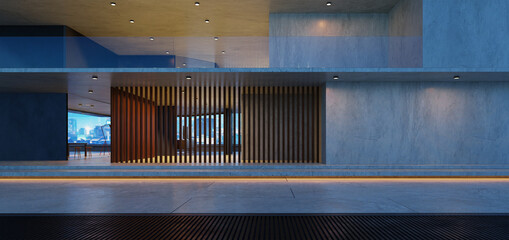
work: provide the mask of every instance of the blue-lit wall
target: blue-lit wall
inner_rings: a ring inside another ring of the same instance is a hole
[[[2,112],[0,115],[0,132],[2,136],[0,138],[0,160],[8,160],[12,161],[23,160],[67,160],[67,95],[63,93],[0,93],[0,108]]]
[[[452,68],[457,67],[478,68],[505,68],[509,67],[509,1],[505,0],[424,0],[423,11],[423,57],[424,67],[429,67]]]
[[[325,113],[326,164],[383,165],[432,165],[436,166],[453,164],[466,165],[497,165],[509,163],[509,83],[502,82],[336,82],[326,84],[326,102]]]

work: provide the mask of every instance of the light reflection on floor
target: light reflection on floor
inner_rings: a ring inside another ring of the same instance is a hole
[[[488,179],[455,179],[451,178],[409,179],[400,178],[394,179],[304,179],[296,178],[240,179],[204,178],[200,179],[0,179],[0,213],[7,213],[229,213],[417,213],[509,213],[509,179],[496,178]]]

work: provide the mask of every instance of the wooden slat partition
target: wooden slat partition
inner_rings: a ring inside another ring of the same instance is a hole
[[[193,86],[182,82],[175,86],[146,86],[112,87],[111,93],[112,137],[112,162],[121,163],[321,163],[321,88],[314,86],[230,86],[211,82]]]

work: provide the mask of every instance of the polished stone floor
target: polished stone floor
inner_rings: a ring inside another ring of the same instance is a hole
[[[0,213],[509,213],[509,179],[459,179],[441,178],[419,179],[306,179],[287,178],[263,179],[223,179],[212,178],[208,179],[0,179]]]

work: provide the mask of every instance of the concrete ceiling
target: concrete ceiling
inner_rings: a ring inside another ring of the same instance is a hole
[[[123,37],[140,36],[146,37],[151,36],[161,37],[166,36],[202,36],[268,36],[269,26],[269,13],[290,12],[336,13],[345,12],[387,12],[400,0],[330,0],[334,4],[328,7],[325,0],[204,0],[73,0],[2,0],[0,6],[0,25],[66,25],[89,37],[106,36],[119,36]],[[111,1],[117,2],[115,8],[110,5]],[[200,1],[200,6],[195,6],[194,1]],[[136,20],[134,24],[129,23],[130,19]],[[209,19],[210,23],[206,24],[204,19]]]
[[[318,86],[330,81],[355,81],[359,82],[368,81],[420,81],[424,82],[441,81],[453,81],[457,82],[466,81],[509,81],[509,72],[465,72],[461,73],[441,72],[317,72],[133,72],[101,73],[80,72],[76,73],[0,73],[0,92],[47,92],[68,93],[68,105],[69,109],[94,113],[109,115],[110,111],[110,86],[208,86],[212,84],[222,86]],[[451,79],[455,75],[461,75],[461,81]],[[100,80],[91,80],[92,75],[98,75]],[[340,80],[331,80],[334,75],[340,76]],[[185,76],[192,76],[192,80],[185,80]],[[90,89],[94,90],[93,94],[87,93]],[[93,109],[90,105],[94,105]]]

